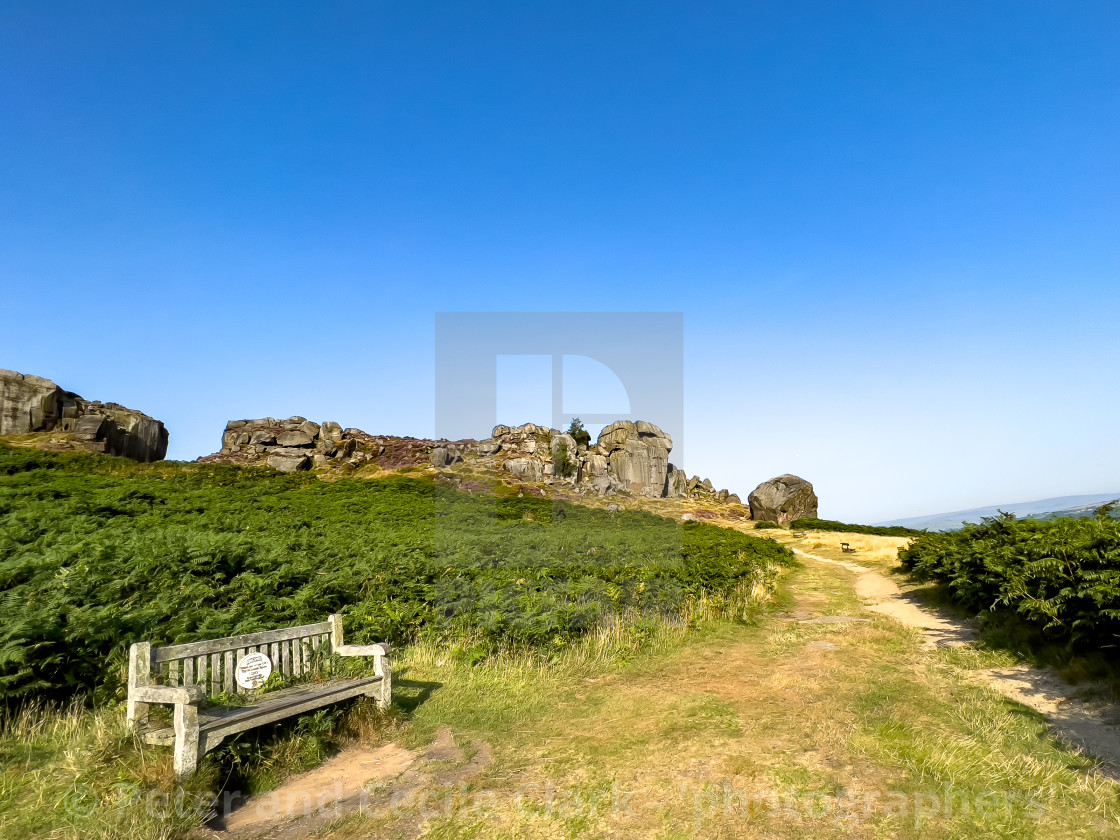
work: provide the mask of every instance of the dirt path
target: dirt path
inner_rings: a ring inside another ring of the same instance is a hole
[[[472,780],[491,762],[490,746],[481,742],[471,743],[471,757],[457,744],[450,730],[445,727],[421,754],[391,743],[372,750],[357,748],[346,749],[314,769],[291,778],[271,792],[237,803],[229,814],[213,821],[208,830],[195,835],[213,840],[302,840],[315,835],[336,820],[356,814],[377,814],[388,810],[408,808],[417,795],[434,787],[447,788]],[[421,832],[418,822],[414,825],[397,826],[397,837],[418,837]]]
[[[1120,726],[1116,725],[1119,713],[1112,704],[1079,697],[1077,690],[1052,670],[1021,665],[1004,669],[987,669],[979,672],[985,682],[1009,698],[1039,712],[1047,718],[1056,734],[1086,750],[1106,762],[1113,778],[1120,779]],[[790,546],[794,553],[807,560],[842,567],[855,575],[854,588],[868,609],[895,619],[906,626],[922,630],[926,647],[963,646],[976,640],[976,630],[966,622],[936,615],[901,590],[896,583],[873,569],[855,563],[828,558]]]

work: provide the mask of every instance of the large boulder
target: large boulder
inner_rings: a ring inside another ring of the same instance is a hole
[[[41,377],[0,369],[0,435],[21,435],[36,431],[51,431],[59,418],[59,405],[64,392],[52,381]]]
[[[614,480],[635,494],[659,497],[664,495],[668,473],[668,455],[672,448],[672,438],[654,425],[644,421],[619,421],[604,428],[600,434],[596,446],[597,452],[608,458],[608,471]]]
[[[786,474],[762,483],[751,492],[748,498],[752,521],[772,521],[784,526],[797,519],[806,518],[817,518],[818,499],[810,482],[794,475]]]
[[[688,495],[688,484],[687,475],[684,470],[678,468],[669,463],[666,484],[665,496],[671,498],[679,498]]]
[[[543,480],[545,473],[545,465],[537,458],[509,458],[503,464],[503,468],[513,475],[527,481],[538,482]]]
[[[284,448],[278,448],[271,451],[266,459],[269,466],[281,472],[291,473],[309,469],[311,465],[311,461],[306,454],[298,449]]]
[[[74,393],[66,391],[48,379],[0,369],[0,435],[18,435],[42,432],[57,433],[45,444],[49,448],[68,448],[104,452],[143,461],[161,460],[165,457],[168,443],[168,433],[163,423],[142,413],[117,404],[86,400]]]

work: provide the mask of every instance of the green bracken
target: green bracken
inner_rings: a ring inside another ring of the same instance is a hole
[[[924,533],[899,553],[903,567],[920,579],[934,580],[945,585],[958,603],[975,612],[1012,612],[1053,641],[1067,643],[1081,649],[1114,648],[1120,641],[1120,522],[1108,515],[1107,508],[1099,517],[1083,519],[1019,520],[1007,513],[950,533]]]
[[[92,692],[102,700],[120,700],[127,644],[138,639],[174,644],[319,620],[341,611],[354,642],[471,636],[480,656],[511,645],[547,654],[616,615],[637,613],[652,618],[677,615],[696,598],[732,601],[745,590],[769,591],[780,566],[791,562],[789,553],[777,544],[700,523],[679,523],[634,510],[615,514],[535,497],[470,496],[415,478],[325,481],[312,477],[212,465],[138,464],[102,456],[68,455],[0,447],[0,702]]]

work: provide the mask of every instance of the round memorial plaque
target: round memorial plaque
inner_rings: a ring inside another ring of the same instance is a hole
[[[243,657],[237,664],[235,677],[238,685],[246,689],[256,689],[265,683],[273,671],[271,662],[265,654],[258,652],[254,652]]]

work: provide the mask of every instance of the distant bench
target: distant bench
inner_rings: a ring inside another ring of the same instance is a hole
[[[854,552],[855,551],[848,542],[842,542],[841,547],[842,551],[846,553]]]
[[[232,735],[358,696],[375,697],[380,707],[387,708],[391,701],[391,673],[388,644],[344,645],[341,615],[331,615],[325,622],[205,641],[153,648],[148,641],[131,645],[129,661],[127,720],[130,727],[139,731],[147,744],[174,745],[174,772],[180,778],[195,771],[198,759]],[[330,677],[331,657],[373,656],[375,675],[362,677]],[[149,704],[174,705],[172,727],[148,728]],[[306,678],[307,682],[263,693],[257,690],[275,672],[287,680]],[[224,705],[222,700],[243,693],[248,701],[245,705]]]

